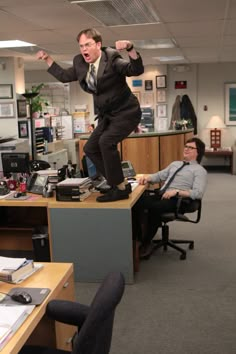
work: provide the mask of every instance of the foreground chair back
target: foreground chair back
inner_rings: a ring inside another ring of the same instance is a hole
[[[98,290],[90,306],[85,305],[75,302],[59,300],[53,300],[49,302],[46,312],[48,316],[57,321],[78,326],[78,333],[75,334],[73,341],[73,349],[71,354],[108,354],[110,350],[115,310],[121,299],[124,293],[125,283],[123,275],[118,272],[114,272],[107,275]],[[25,346],[18,354],[65,354],[69,352],[56,349],[40,347],[38,346]]]

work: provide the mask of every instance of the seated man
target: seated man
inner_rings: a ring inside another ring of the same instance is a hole
[[[133,209],[133,231],[134,239],[141,241],[141,252],[140,257],[146,257],[151,254],[154,248],[152,240],[161,224],[161,213],[174,212],[176,208],[178,197],[189,198],[193,200],[198,199],[202,199],[206,187],[207,179],[207,172],[200,164],[205,151],[205,144],[198,138],[195,137],[188,140],[184,147],[183,155],[184,161],[174,161],[164,169],[158,172],[145,177],[145,175],[139,179],[139,184],[156,183],[165,182],[157,193],[145,193],[136,204]],[[145,223],[144,220],[144,214],[145,216]]]

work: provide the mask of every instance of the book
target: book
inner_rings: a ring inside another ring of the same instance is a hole
[[[25,320],[35,307],[34,305],[18,305],[14,306],[0,306],[0,351],[12,336]]]
[[[27,258],[20,258],[6,257],[0,256],[0,271],[5,268],[9,269],[13,269],[15,270],[17,269],[25,263],[26,259]]]
[[[26,260],[20,267],[16,269],[8,268],[4,268],[0,270],[0,281],[8,282],[12,282],[12,283],[16,282],[20,279],[24,278],[27,275],[32,273],[34,269],[34,264],[33,260]]]

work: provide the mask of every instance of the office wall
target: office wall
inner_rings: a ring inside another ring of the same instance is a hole
[[[215,64],[209,63],[207,64],[202,64],[186,65],[190,69],[182,72],[174,71],[173,68],[177,66],[168,66],[168,93],[169,99],[168,104],[170,107],[169,111],[171,115],[171,108],[177,95],[182,95],[187,94],[193,104],[198,120],[198,134],[208,146],[210,138],[209,130],[205,128],[212,115],[219,115],[224,121],[225,117],[225,98],[224,87],[225,83],[236,83],[236,63],[227,63]],[[236,140],[236,126],[228,126],[227,128],[222,130],[222,146],[231,146]],[[176,90],[174,87],[175,81],[180,81],[182,80],[187,81],[187,89],[179,90],[181,89]],[[208,110],[203,110],[205,105]]]
[[[24,92],[25,81],[24,72],[24,66],[21,58],[5,57],[1,57],[0,61],[3,65],[0,70],[0,84],[11,84],[13,88],[13,98],[9,99],[0,99],[0,103],[13,103],[14,109],[14,117],[8,118],[0,117],[0,136],[3,137],[10,136],[18,138],[18,127],[17,108],[16,104],[17,94],[15,93],[20,92],[20,93]]]
[[[171,112],[175,99],[178,94],[182,96],[187,93],[192,102],[198,118],[198,128],[199,136],[209,145],[209,131],[205,127],[211,116],[216,114],[221,116],[224,120],[224,108],[225,104],[224,93],[224,84],[236,82],[236,63],[232,63],[210,64],[198,64],[186,65],[187,71],[175,65],[169,65],[149,66],[145,68],[145,73],[139,77],[142,81],[152,79],[153,83],[154,103],[156,103],[156,96],[155,79],[156,75],[163,75],[167,74],[167,92],[168,114],[169,120],[171,116]],[[81,90],[77,82],[70,84],[71,108],[73,112],[75,104],[88,103],[89,107],[91,122],[94,117],[93,108],[93,102],[92,97]],[[28,71],[25,72],[25,79],[26,83],[44,82],[51,82],[55,81],[51,75],[47,73],[46,70]],[[222,135],[222,145],[227,146],[231,146],[236,140],[236,126],[225,128]],[[8,135],[17,130],[11,125],[1,125],[1,135]],[[175,81],[180,81],[182,80],[187,81],[187,89],[175,89]],[[128,78],[127,80],[132,89],[135,90],[132,86],[132,78]],[[144,86],[139,90],[144,93]],[[204,106],[207,106],[207,111],[204,110]],[[8,77],[5,82],[10,82]]]

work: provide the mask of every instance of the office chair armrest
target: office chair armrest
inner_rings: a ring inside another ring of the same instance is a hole
[[[202,204],[200,199],[196,199],[194,200],[190,198],[188,198],[178,197],[175,214],[177,220],[195,223],[197,223],[200,221],[201,215],[201,206]],[[184,214],[192,213],[196,212],[197,210],[197,215],[195,219],[191,219]]]
[[[51,300],[48,304],[46,310],[46,314],[51,318],[52,318],[57,321],[64,323],[81,327],[85,320],[88,314],[89,310],[89,306],[80,304],[81,303],[76,302],[61,300]]]

